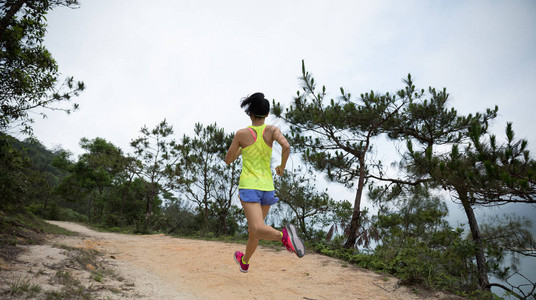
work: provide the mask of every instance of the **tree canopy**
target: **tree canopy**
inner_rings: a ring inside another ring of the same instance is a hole
[[[39,108],[63,111],[69,113],[78,108],[78,104],[66,105],[73,96],[77,96],[85,88],[84,83],[80,81],[76,82],[73,77],[68,77],[61,83],[58,66],[51,53],[44,47],[43,42],[46,31],[46,15],[48,11],[58,6],[64,6],[72,8],[78,7],[78,2],[74,0],[8,0],[0,2],[0,75],[2,79],[0,85],[0,130],[5,131],[14,127],[20,126],[23,132],[31,134],[33,119],[29,113]],[[42,116],[46,117],[44,109],[37,112]]]
[[[384,127],[410,99],[411,93],[392,95],[388,94],[382,95],[372,92],[363,94],[358,98],[352,98],[351,94],[340,88],[341,95],[338,101],[326,99],[327,93],[325,85],[318,92],[314,78],[305,68],[305,64],[302,60],[302,92],[298,91],[291,106],[284,110],[280,104],[274,102],[272,110],[274,114],[289,123],[291,134],[290,139],[292,146],[302,151],[303,159],[321,172],[325,172],[330,180],[342,183],[348,187],[356,186],[353,215],[350,224],[346,229],[347,240],[345,247],[349,248],[356,246],[361,219],[361,204],[364,188],[369,177],[370,162],[368,161],[376,138],[385,131]]]

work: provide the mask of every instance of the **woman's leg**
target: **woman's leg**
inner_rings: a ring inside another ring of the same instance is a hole
[[[243,258],[243,260],[247,263],[256,249],[258,244],[259,240],[268,240],[281,241],[281,233],[270,226],[265,225],[264,221],[271,206],[261,206],[260,203],[252,202],[242,202],[242,203],[248,224],[249,239],[246,248],[246,252]]]

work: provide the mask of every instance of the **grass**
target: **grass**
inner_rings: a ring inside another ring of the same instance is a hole
[[[104,276],[101,270],[99,270],[97,271],[92,273],[91,277],[96,281],[100,283],[104,282],[103,281]]]
[[[95,281],[100,283],[104,282],[106,278],[112,278],[118,281],[124,281],[124,278],[118,274],[115,270],[109,268],[107,269],[103,267],[101,263],[99,263],[97,258],[101,253],[95,249],[85,248],[75,248],[67,246],[71,251],[75,251],[78,253],[73,257],[73,262],[79,265],[81,268],[91,272],[90,277]]]
[[[42,244],[45,240],[47,234],[73,236],[78,234],[52,224],[48,223],[24,209],[9,209],[0,212],[0,257],[8,261],[12,261],[21,253],[22,248],[17,245],[27,245]],[[18,279],[10,283],[8,292],[10,296],[17,298],[32,298],[57,299],[90,299],[89,295],[79,281],[75,278],[67,271],[58,271],[54,277],[54,281],[65,286],[61,291],[53,291],[44,293],[44,295],[39,295],[42,290],[41,286],[32,282],[32,280],[26,277]],[[43,276],[46,272],[41,269],[36,273]]]
[[[77,248],[76,251],[78,251],[78,255],[75,256],[74,260],[82,267],[86,269],[90,269],[91,272],[93,268],[97,268],[98,266],[97,261],[96,263],[96,258],[99,253],[97,250],[85,248]],[[92,267],[87,268],[90,264]]]
[[[91,229],[100,232],[109,232],[127,234],[136,234],[135,230],[132,226],[118,227],[114,227],[116,226],[111,227],[100,224],[96,224],[84,223],[84,226],[86,226]]]
[[[82,269],[90,272],[90,278],[99,283],[104,283],[107,278],[116,278],[117,280],[122,279],[113,269],[105,269],[98,261],[99,252],[93,249],[71,247],[64,245],[54,245],[57,247],[65,249],[75,253],[71,257],[71,263],[77,264]],[[77,278],[69,271],[64,270],[60,270],[55,273],[54,281],[55,283],[63,286],[61,290],[46,292],[46,299],[94,299],[92,293],[94,290],[93,286],[85,288]],[[121,290],[114,287],[107,287],[105,288],[115,294],[121,293]]]
[[[12,214],[6,214],[0,211],[0,234],[5,238],[12,238],[9,240],[16,240],[15,244],[34,244],[39,243],[44,239],[43,234],[56,234],[73,236],[78,234],[55,225],[50,224],[28,212],[23,210]]]
[[[57,291],[50,291],[45,294],[46,298],[44,299],[51,300],[76,299],[80,299],[89,300],[94,298],[88,290],[84,287],[80,285],[73,286],[66,286],[62,289]]]
[[[57,248],[69,251],[77,250],[78,248],[71,246],[63,244],[58,244],[56,243],[52,245],[54,246],[52,247]]]
[[[95,293],[103,289],[107,290],[115,294],[122,294],[121,289],[107,285],[103,286],[107,280],[112,279],[119,281],[126,280],[110,268],[105,268],[99,258],[101,253],[94,249],[73,247],[65,244],[54,244],[53,247],[65,250],[69,253],[70,260],[65,262],[65,266],[57,265],[54,273],[47,273],[45,269],[30,270],[24,277],[8,282],[1,278],[5,283],[7,298],[25,299],[95,299]],[[48,235],[61,235],[76,236],[76,233],[46,222],[24,208],[18,209],[11,209],[0,210],[0,257],[7,261],[13,261],[22,251],[23,247],[17,247],[21,245],[43,244],[46,240]],[[42,276],[47,275],[57,288],[56,290],[46,291],[38,284],[33,283],[32,275]],[[95,286],[85,287],[81,282],[78,271],[73,271],[66,267],[75,265],[77,269],[89,272],[90,278],[95,282]],[[134,287],[134,283],[128,284]]]
[[[55,282],[66,286],[79,285],[80,283],[77,279],[73,277],[69,271],[66,271],[60,270],[56,272],[55,278]]]
[[[26,279],[26,277],[22,278],[20,278],[16,280],[10,284],[9,293],[11,296],[24,294],[27,293],[33,294],[37,294],[41,291],[41,287],[37,284],[30,283],[30,279]]]
[[[54,279],[57,284],[63,285],[62,290],[50,291],[46,293],[46,299],[95,299],[91,294],[91,288],[87,289],[83,286],[80,281],[76,278],[68,271],[59,270],[57,271]]]
[[[41,226],[39,227],[42,232],[50,234],[63,235],[71,236],[75,236],[79,235],[78,233],[70,231],[61,227],[42,221],[41,223],[40,221]]]
[[[77,235],[77,233],[72,232],[46,222],[23,209],[12,209],[6,210],[0,210],[0,258],[8,261],[12,261],[21,253],[22,249],[17,245],[29,245],[42,244],[46,238],[46,234]]]
[[[104,275],[114,279],[121,282],[125,280],[125,278],[117,273],[115,270],[109,268],[104,270]]]

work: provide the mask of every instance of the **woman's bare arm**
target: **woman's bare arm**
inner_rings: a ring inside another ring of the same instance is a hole
[[[235,135],[226,155],[225,159],[225,163],[228,165],[230,164],[238,158],[241,154],[241,150],[238,137],[239,135],[238,131]]]
[[[290,153],[290,146],[287,140],[283,134],[281,132],[279,128],[275,127],[273,138],[276,141],[281,145],[282,149],[281,157],[281,161],[280,165],[276,167],[276,174],[280,176],[282,176]]]

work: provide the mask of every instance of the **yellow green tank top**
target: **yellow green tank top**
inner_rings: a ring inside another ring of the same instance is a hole
[[[272,174],[270,165],[271,163],[272,149],[265,142],[263,136],[266,124],[259,126],[248,126],[248,128],[254,137],[253,129],[256,133],[255,143],[242,149],[242,169],[239,182],[239,189],[254,189],[264,191],[273,191],[274,189]]]

